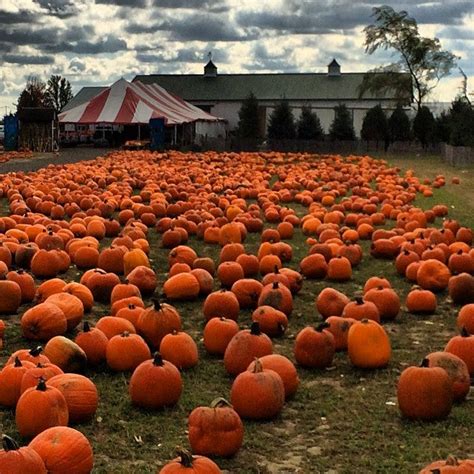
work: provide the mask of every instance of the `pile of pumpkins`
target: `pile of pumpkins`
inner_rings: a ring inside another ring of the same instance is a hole
[[[315,307],[322,320],[297,332],[293,347],[294,361],[303,368],[330,368],[336,351],[346,351],[353,366],[372,370],[386,367],[391,357],[391,343],[382,323],[396,319],[403,304],[388,279],[374,276],[365,281],[362,293],[349,296],[331,287],[331,283],[352,280],[352,271],[365,257],[360,241],[370,241],[370,256],[392,260],[398,274],[415,285],[404,302],[409,313],[435,313],[438,292],[447,290],[454,303],[461,305],[457,322],[462,334],[451,339],[443,352],[428,354],[419,367],[408,367],[400,376],[397,394],[401,413],[408,418],[426,420],[445,418],[454,402],[466,398],[474,370],[474,258],[472,230],[447,217],[448,207],[439,204],[424,212],[414,204],[416,196],[432,197],[432,189],[445,185],[444,176],[423,183],[410,172],[403,176],[384,161],[363,157],[318,156],[297,154],[183,154],[176,152],[158,154],[140,151],[115,153],[95,161],[42,169],[35,173],[0,175],[0,195],[8,200],[11,215],[0,217],[0,313],[14,315],[22,305],[28,305],[19,318],[23,337],[45,346],[13,353],[0,373],[0,405],[14,409],[18,433],[33,440],[23,449],[5,435],[0,464],[21,457],[39,472],[67,472],[67,458],[83,463],[75,472],[91,472],[93,460],[90,442],[68,423],[84,423],[95,415],[99,396],[93,381],[79,373],[105,363],[112,372],[130,372],[129,397],[134,405],[152,410],[177,404],[184,389],[180,371],[192,368],[199,362],[197,342],[181,328],[180,301],[202,299],[203,343],[208,353],[222,358],[226,372],[234,377],[229,402],[219,397],[208,407],[198,407],[189,415],[189,442],[194,456],[185,451],[159,472],[181,472],[172,467],[204,466],[200,472],[220,472],[216,464],[205,456],[232,456],[241,448],[244,436],[243,419],[272,419],[297,391],[299,382],[296,366],[289,358],[273,353],[272,338],[283,337],[291,321],[294,301],[307,279],[325,279],[329,285],[315,296]],[[168,253],[167,269],[153,269],[148,233],[158,232],[161,245]],[[306,236],[307,252],[303,259],[290,269],[293,256],[292,237],[297,230]],[[195,252],[189,240],[200,239],[209,245],[221,246],[218,261]],[[248,253],[244,245],[248,233],[260,233],[261,243],[256,254]],[[95,321],[88,315],[97,301],[110,307],[110,314]],[[77,281],[67,282],[60,277],[73,266],[83,273]],[[241,310],[251,310],[250,328],[240,329],[238,320]],[[159,274],[166,273],[161,296],[157,294]],[[0,349],[6,326],[0,321]],[[293,208],[295,203],[306,211],[300,217]],[[441,227],[435,227],[435,218],[443,218]]]

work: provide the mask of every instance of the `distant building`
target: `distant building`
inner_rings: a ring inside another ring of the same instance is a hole
[[[303,106],[309,106],[318,116],[326,133],[334,117],[334,107],[344,102],[352,114],[354,129],[359,137],[363,119],[368,109],[378,104],[389,114],[396,106],[398,101],[394,94],[387,93],[376,95],[366,94],[359,99],[359,89],[365,73],[343,73],[339,64],[334,58],[327,67],[327,73],[276,73],[218,74],[218,67],[210,60],[204,67],[203,74],[165,74],[137,75],[132,81],[140,81],[146,84],[158,84],[170,92],[199,107],[215,116],[227,119],[230,131],[238,126],[238,114],[243,100],[253,91],[259,102],[259,120],[260,136],[265,136],[269,118],[275,106],[282,100],[288,101],[295,117],[298,117]],[[106,87],[84,87],[67,105],[63,110],[67,110],[91,99]]]
[[[132,81],[140,81],[146,84],[155,83],[215,116],[228,120],[230,130],[237,128],[239,118],[238,114],[243,100],[253,91],[259,102],[259,119],[261,136],[265,135],[269,117],[276,104],[283,100],[288,101],[295,117],[298,117],[303,106],[309,106],[318,116],[325,131],[327,132],[334,117],[334,107],[342,103],[346,105],[352,114],[354,129],[359,136],[363,119],[368,109],[378,104],[389,113],[397,106],[397,100],[393,94],[387,93],[374,96],[366,94],[360,99],[358,89],[362,82],[365,73],[344,73],[335,58],[328,66],[327,73],[280,73],[218,74],[218,68],[211,60],[205,65],[203,74],[157,74],[136,76]]]

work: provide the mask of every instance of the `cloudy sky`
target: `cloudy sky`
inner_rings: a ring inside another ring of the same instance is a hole
[[[64,75],[72,83],[74,92],[87,85],[108,85],[120,77],[131,79],[137,74],[158,73],[201,73],[209,50],[221,73],[249,72],[324,72],[331,59],[335,56],[345,72],[365,71],[393,60],[388,51],[369,56],[365,54],[363,28],[371,22],[371,8],[381,4],[373,0],[358,2],[350,0],[63,0],[0,0],[0,111],[4,112],[6,106],[12,108],[29,75],[34,74],[45,80],[52,74]],[[474,91],[474,0],[404,0],[392,5],[397,10],[404,9],[417,20],[421,35],[440,38],[443,47],[460,57],[459,64],[468,76],[469,91]],[[460,88],[461,75],[454,69],[451,76],[443,80],[435,91],[432,100],[450,101]]]

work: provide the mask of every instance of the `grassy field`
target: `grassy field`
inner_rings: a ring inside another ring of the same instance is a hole
[[[391,338],[393,358],[386,369],[374,371],[355,370],[344,353],[338,353],[331,368],[324,370],[306,370],[299,368],[300,387],[294,398],[286,403],[281,416],[270,422],[245,422],[244,446],[233,459],[215,459],[220,467],[230,473],[414,473],[430,461],[452,454],[460,458],[474,457],[474,401],[470,399],[454,407],[447,420],[430,423],[409,422],[400,418],[396,397],[396,384],[400,373],[408,365],[417,365],[426,353],[443,349],[449,338],[455,334],[455,319],[458,309],[451,304],[446,293],[440,293],[436,314],[426,317],[414,316],[402,310],[395,322],[384,325]],[[183,372],[184,392],[176,408],[154,413],[146,412],[133,407],[129,401],[127,387],[130,374],[114,374],[104,367],[86,374],[96,383],[100,393],[99,407],[95,420],[77,427],[92,441],[95,457],[95,473],[153,473],[172,456],[176,445],[187,446],[187,415],[198,405],[206,405],[219,395],[229,399],[232,380],[226,373],[221,360],[207,355],[202,345],[202,299],[197,302],[177,303],[186,331],[194,337],[200,349],[200,362],[196,368]],[[315,297],[325,286],[333,286],[350,296],[361,289],[367,278],[376,274],[389,279],[403,301],[411,286],[397,275],[392,261],[373,259],[368,252],[369,243],[364,242],[364,259],[356,269],[350,282],[342,284],[306,280],[302,292],[295,298],[295,307],[288,330],[283,338],[274,340],[274,351],[292,358],[295,335],[306,325],[314,325],[319,319],[314,303]],[[433,198],[418,198],[416,204],[427,209],[440,202],[450,205],[450,217],[459,219],[463,225],[474,226],[474,174],[472,170],[463,171],[446,168],[437,157],[387,157],[390,164],[403,170],[413,169],[420,178],[432,178],[438,174],[447,176],[447,186],[436,191]],[[2,365],[10,353],[20,347],[33,347],[20,337],[19,317],[4,318],[9,326],[5,347],[0,355]],[[163,283],[167,269],[167,251],[159,247],[160,237],[153,229],[149,231],[152,263]],[[299,261],[307,252],[306,237],[298,230],[291,242],[294,254],[290,267],[296,268]],[[17,437],[13,411],[0,409],[0,431]],[[193,238],[189,243],[200,256],[210,256],[217,260],[219,248]],[[248,252],[255,252],[260,244],[259,234],[250,234],[244,245]],[[97,305],[87,319],[93,321],[108,313],[108,307]],[[239,320],[241,327],[249,326],[251,311],[242,311]],[[80,275],[74,268],[65,275],[66,280],[78,279]],[[450,180],[455,174],[461,178],[461,185],[451,185]],[[3,198],[1,212],[7,213],[7,205]],[[106,246],[111,242],[105,239],[100,246]],[[305,209],[297,208],[298,213],[303,215]]]

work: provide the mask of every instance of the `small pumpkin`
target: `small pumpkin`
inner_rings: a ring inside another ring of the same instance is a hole
[[[89,323],[86,320],[83,325],[83,330],[75,337],[74,341],[85,353],[87,357],[87,363],[92,366],[98,365],[105,360],[106,348],[108,341],[107,336],[99,329],[90,327]]]
[[[22,361],[16,356],[13,363],[7,363],[4,368],[0,372],[0,405],[11,408],[15,407],[21,395],[21,384],[24,374],[30,369],[36,367],[33,363],[26,360]]]
[[[217,317],[209,319],[204,329],[203,338],[204,346],[209,354],[218,355],[224,355],[226,349],[230,341],[239,331],[239,326],[234,320],[222,317]]]
[[[106,357],[107,365],[113,370],[119,372],[132,371],[143,362],[151,357],[150,350],[142,337],[137,334],[132,334],[125,332],[120,335],[116,335],[109,340],[106,350]]]
[[[182,331],[173,330],[172,332],[164,336],[160,343],[159,349],[163,358],[171,362],[180,369],[188,369],[194,367],[198,362],[198,349],[196,343],[190,335]]]
[[[167,463],[157,474],[179,474],[183,473],[204,474],[221,474],[222,472],[216,463],[207,457],[198,455],[194,456],[186,450],[177,450],[178,456],[180,456]]]
[[[306,367],[317,368],[325,368],[331,365],[336,349],[335,340],[333,334],[328,330],[329,324],[325,322],[319,325],[315,328],[309,326],[301,330],[295,339],[294,350],[295,359],[299,365]]]
[[[283,407],[285,396],[285,391],[283,382],[280,376],[275,371],[263,368],[261,363],[258,358],[252,371],[245,370],[237,376],[232,385],[231,392],[231,402],[235,410],[241,417],[249,419],[270,419],[276,417]]]
[[[263,369],[269,369],[274,371],[279,374],[283,382],[285,393],[285,399],[291,398],[296,392],[300,382],[295,365],[287,358],[279,354],[272,354],[261,357],[258,359],[262,365]],[[254,360],[246,370],[253,371],[256,363]]]
[[[171,362],[164,360],[159,353],[155,353],[152,359],[144,361],[136,367],[130,380],[129,389],[129,393],[132,403],[138,406],[149,409],[157,409],[162,407],[175,405],[178,401],[182,392],[182,380],[180,372]]]
[[[0,450],[0,464],[2,471],[7,474],[23,474],[27,473],[42,474],[47,474],[47,472],[43,461],[36,451],[29,447],[20,447],[16,441],[4,434],[2,437],[2,450]]]
[[[227,372],[232,375],[237,375],[246,370],[249,364],[253,361],[255,357],[261,357],[272,353],[273,349],[271,340],[266,334],[262,333],[257,322],[253,322],[250,329],[241,330],[232,338],[227,347],[224,354],[224,365]]]
[[[15,415],[16,426],[21,436],[28,438],[32,438],[46,429],[55,426],[67,426],[69,418],[67,404],[65,399],[61,392],[55,388],[47,386],[44,380],[41,377],[37,386],[26,390],[20,397],[16,406]]]
[[[244,427],[239,415],[227,401],[222,398],[218,398],[211,403],[210,407],[199,406],[192,411],[188,418],[188,437],[193,452],[200,455],[229,457],[237,453],[242,446],[244,434]]]
[[[470,389],[470,378],[467,366],[463,360],[451,353],[443,351],[430,353],[426,357],[430,367],[442,367],[447,373],[452,383],[453,395],[455,401],[460,401],[465,399]]]

